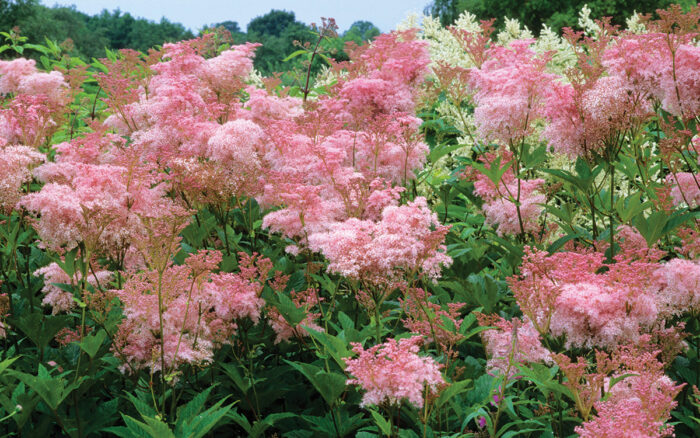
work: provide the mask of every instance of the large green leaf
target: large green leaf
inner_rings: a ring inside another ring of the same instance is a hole
[[[316,366],[310,364],[298,362],[291,362],[285,360],[285,362],[296,369],[308,379],[328,404],[331,408],[346,389],[346,376],[340,373],[328,372]]]

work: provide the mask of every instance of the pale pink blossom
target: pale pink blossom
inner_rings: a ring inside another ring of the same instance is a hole
[[[425,199],[418,197],[416,201],[404,206],[388,206],[383,210],[381,220],[377,222],[352,218],[344,222],[338,222],[330,226],[329,231],[310,235],[309,242],[311,249],[323,253],[329,261],[328,271],[339,273],[349,278],[380,284],[394,281],[404,275],[421,274],[433,279],[440,276],[441,267],[451,265],[451,258],[445,254],[444,237],[450,228],[439,225],[436,214],[428,209]]]
[[[55,261],[48,265],[34,271],[33,275],[39,277],[43,277],[44,285],[42,289],[44,297],[41,303],[52,308],[52,315],[67,312],[77,307],[76,298],[82,299],[83,297],[74,297],[73,293],[61,288],[58,284],[69,286],[78,287],[82,279],[82,274],[78,269],[71,278]],[[87,283],[95,288],[100,286],[105,287],[113,276],[113,272],[102,270],[97,270],[94,272],[89,272],[87,278]]]
[[[669,174],[666,179],[667,184],[672,185],[671,191],[671,195],[673,199],[673,203],[677,206],[685,204],[691,209],[700,205],[700,177],[696,174],[689,172],[681,172],[674,174]]]
[[[485,139],[495,139],[507,145],[531,134],[535,122],[542,117],[544,94],[554,76],[543,71],[549,56],[538,56],[529,48],[533,40],[517,40],[510,43],[509,47],[495,46],[487,52],[489,59],[479,67],[471,70],[471,79],[476,92],[474,99],[476,106],[474,110],[474,119],[481,137]]]
[[[390,339],[386,342],[372,347],[366,350],[358,343],[353,343],[353,351],[359,355],[356,359],[345,359],[347,366],[345,371],[355,377],[348,380],[348,384],[359,385],[364,391],[361,406],[378,405],[397,405],[405,401],[417,408],[422,408],[424,404],[424,394],[427,390],[431,395],[436,395],[440,388],[446,383],[440,371],[440,365],[431,357],[417,355],[422,337],[415,337],[400,340]]]
[[[654,279],[658,288],[659,300],[665,312],[672,315],[679,314],[700,309],[700,262],[697,260],[687,260],[675,258],[659,266],[654,273]]]
[[[241,272],[237,274],[220,273],[215,275],[211,272],[222,258],[220,253],[209,251],[201,251],[188,257],[183,265],[169,265],[161,276],[155,271],[148,271],[136,274],[129,278],[122,289],[114,292],[123,304],[124,319],[115,338],[115,349],[126,363],[121,369],[133,371],[148,367],[153,371],[173,370],[185,363],[199,365],[211,362],[215,348],[230,342],[238,327],[237,323],[246,318],[257,323],[264,301],[259,297],[271,264],[268,259],[251,257],[241,253]],[[159,294],[162,301],[162,326],[159,314]],[[165,357],[161,361],[161,348]]]
[[[31,168],[36,165],[42,162],[46,159],[45,155],[31,148],[24,146],[10,146],[6,147],[0,147],[0,211],[7,213],[13,210],[20,199],[22,186],[31,181],[32,177]]]
[[[21,81],[25,78],[37,72],[36,66],[36,61],[32,59],[18,58],[10,61],[0,60],[0,94],[16,93],[18,91]]]
[[[479,321],[482,326],[494,326],[495,328],[482,332],[482,337],[487,355],[487,369],[492,372],[496,372],[502,375],[508,373],[507,378],[511,378],[519,373],[517,366],[533,363],[541,363],[552,364],[552,353],[542,345],[539,334],[531,322],[526,318],[522,321],[516,317],[511,322],[495,315],[489,316],[481,316]]]

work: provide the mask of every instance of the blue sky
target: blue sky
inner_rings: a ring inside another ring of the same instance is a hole
[[[117,8],[134,16],[157,21],[164,17],[171,21],[181,23],[195,32],[205,25],[228,20],[237,21],[243,30],[251,19],[264,14],[273,9],[282,9],[295,12],[297,20],[307,23],[319,22],[321,17],[334,17],[341,31],[345,31],[354,21],[367,20],[372,22],[384,32],[392,30],[409,12],[421,12],[431,0],[352,0],[348,1],[334,0],[190,0],[41,0],[44,5],[51,6],[55,4],[66,5],[75,5],[78,10],[90,14],[96,14],[104,9],[113,10]]]

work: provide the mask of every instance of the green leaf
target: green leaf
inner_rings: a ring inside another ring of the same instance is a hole
[[[577,238],[585,237],[579,233],[573,234],[568,234],[558,239],[554,242],[547,248],[547,252],[551,254],[555,252],[560,248],[566,243]]]
[[[126,428],[108,428],[104,430],[125,438],[127,437],[166,438],[177,438],[170,429],[167,424],[158,419],[150,417],[144,417],[145,424],[125,414],[122,414],[122,418],[127,426]]]
[[[291,413],[274,413],[269,415],[260,421],[256,421],[252,426],[246,417],[236,412],[232,412],[227,415],[231,418],[245,430],[249,438],[257,438],[263,435],[266,430],[279,420],[283,419],[296,417],[298,415]]]
[[[231,412],[227,415],[236,422],[239,426],[243,428],[248,435],[251,436],[252,426],[246,417],[237,412]]]
[[[23,314],[19,319],[15,321],[15,326],[21,330],[39,349],[44,349],[60,330],[68,325],[70,317],[66,315],[52,316],[46,316],[38,312]]]
[[[486,176],[495,184],[498,186],[499,182],[501,181],[502,177],[511,167],[512,160],[506,163],[501,166],[501,157],[497,157],[494,161],[490,163],[490,167],[487,169],[483,164],[476,162],[472,163],[472,167],[473,167]]]
[[[103,330],[101,328],[98,332],[89,334],[83,338],[79,345],[82,350],[86,352],[92,360],[104,342],[108,334]]]
[[[302,309],[298,308],[288,296],[282,293],[276,293],[277,300],[273,304],[289,324],[294,327],[306,318],[306,312]]]
[[[533,169],[538,167],[546,160],[547,156],[547,148],[544,144],[537,147],[531,150],[529,146],[526,144],[522,152],[522,163],[525,168]]]
[[[39,368],[38,375],[36,376],[22,372],[12,370],[11,373],[37,393],[48,406],[55,411],[62,402],[74,389],[78,388],[84,379],[84,377],[70,384],[66,385],[66,380],[61,375],[54,377],[50,375],[43,365],[39,364]]]
[[[466,387],[472,382],[469,378],[464,380],[452,383],[447,389],[441,392],[439,397],[436,403],[437,408],[441,409],[444,404],[450,400],[455,396],[465,391]]]
[[[6,369],[21,356],[15,356],[17,357],[9,358],[1,362],[0,363],[0,375]]]
[[[381,414],[376,411],[372,409],[370,412],[377,425],[379,429],[383,434],[387,436],[391,436],[391,426],[390,422],[385,419]]]
[[[625,223],[629,222],[633,218],[640,214],[648,207],[652,205],[651,201],[642,202],[641,200],[642,192],[637,192],[627,197],[618,199],[616,203],[616,210],[622,222]]]
[[[245,395],[251,387],[250,379],[244,378],[241,374],[238,369],[238,365],[233,363],[221,362],[217,364],[223,369],[226,374],[233,382],[240,391]]]
[[[341,368],[341,369],[345,369],[346,364],[344,358],[352,356],[352,353],[348,346],[347,342],[326,332],[322,332],[309,327],[304,327],[308,334],[322,344],[326,350]]]
[[[196,396],[186,405],[178,410],[177,420],[175,428],[175,434],[177,437],[200,438],[209,432],[229,411],[233,407],[233,403],[221,409],[222,404],[228,399],[228,396],[222,399],[205,411],[201,412],[210,393],[214,386],[212,386]]]
[[[203,408],[210,393],[214,386],[210,386],[200,393],[199,393],[189,402],[184,406],[178,408],[177,417],[177,422],[178,424],[190,422]]]
[[[153,407],[152,404],[140,399],[134,394],[126,394],[126,398],[130,401],[135,408],[138,413],[143,417],[148,417],[146,416],[154,417],[158,414]],[[143,381],[140,383],[144,383]]]
[[[644,238],[650,247],[660,239],[665,234],[664,229],[668,221],[668,217],[666,213],[661,211],[653,211],[648,217],[641,213],[634,218],[633,224]]]
[[[42,45],[27,43],[29,44],[24,44],[24,48],[32,49],[40,52],[44,54],[44,55],[48,55],[50,52],[48,48]]]
[[[434,147],[430,152],[428,156],[428,160],[432,163],[436,162],[441,158],[452,152],[466,146],[463,144],[441,144]]]
[[[287,58],[284,58],[282,62],[286,62],[303,54],[307,53],[307,50],[303,49],[299,49],[294,52],[286,57]]]
[[[69,278],[73,278],[75,274],[76,270],[76,261],[78,257],[77,255],[80,248],[76,247],[70,251],[65,254],[63,260],[57,258],[55,261],[68,276]]]
[[[284,361],[305,376],[322,396],[331,408],[346,389],[346,376],[343,374],[328,372],[314,365],[300,362],[291,362],[286,360]]]
[[[168,425],[158,418],[148,417],[143,418],[149,428],[148,430],[153,438],[175,438],[175,436],[170,429]]]

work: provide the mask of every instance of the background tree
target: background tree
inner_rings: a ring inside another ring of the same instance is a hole
[[[266,74],[277,71],[288,70],[290,66],[282,61],[297,49],[296,44],[312,43],[314,36],[309,26],[296,20],[294,12],[279,10],[272,10],[266,14],[255,18],[247,25],[247,41],[262,43],[262,47],[258,48],[255,59],[255,68]]]
[[[61,43],[71,40],[72,44],[66,45],[72,47],[69,54],[87,59],[105,57],[105,48],[114,49],[131,48],[143,51],[166,42],[172,42],[195,37],[193,33],[180,24],[171,22],[163,18],[159,23],[141,18],[135,18],[128,13],[123,13],[118,9],[111,12],[104,10],[99,14],[93,16],[80,12],[73,6],[67,7],[61,6],[47,7],[39,4],[37,0],[0,0],[0,29],[5,30],[18,27],[22,35],[27,37],[29,43],[43,43],[46,38]],[[32,57],[32,52],[26,54]]]
[[[684,6],[689,6],[693,5],[693,0],[560,0],[556,1],[548,0],[434,0],[426,7],[425,12],[439,17],[444,25],[453,23],[463,11],[468,11],[474,14],[480,19],[489,19],[497,16],[497,26],[502,25],[504,17],[517,19],[537,35],[544,23],[558,32],[562,27],[577,27],[578,13],[586,3],[591,10],[591,17],[596,18],[607,16],[612,17],[612,23],[621,25],[625,24],[625,19],[635,12],[644,13],[652,13],[657,9],[663,9],[674,3],[679,3]]]
[[[333,39],[324,40],[324,46],[330,57],[334,58],[338,61],[347,61],[349,58],[345,51],[345,47],[348,42],[352,42],[359,45],[365,42],[370,41],[382,32],[372,23],[368,21],[356,21],[344,33]]]
[[[33,10],[38,4],[38,0],[0,0],[0,29],[6,31],[17,25],[19,21],[24,19],[28,16],[30,16]]]

